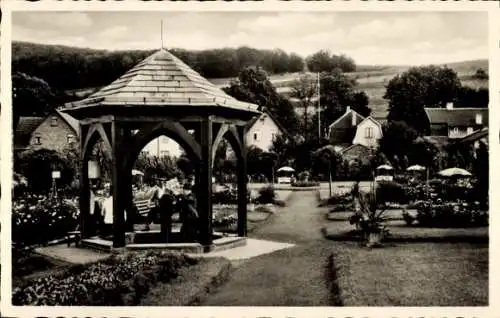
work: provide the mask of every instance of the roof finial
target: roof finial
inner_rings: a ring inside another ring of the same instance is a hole
[[[163,19],[161,19],[161,48],[163,51],[164,47],[164,41],[163,30],[164,32],[163,28],[164,30],[163,25]]]

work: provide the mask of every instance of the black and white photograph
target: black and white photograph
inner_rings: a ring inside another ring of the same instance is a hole
[[[483,307],[489,305],[489,205],[490,17],[487,11],[190,11],[14,11],[11,18],[12,158],[11,264],[13,306],[126,306],[429,307]]]

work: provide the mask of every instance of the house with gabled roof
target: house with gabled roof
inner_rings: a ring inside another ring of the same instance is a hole
[[[378,142],[382,136],[382,124],[378,121],[370,116],[366,117],[366,118],[350,108],[351,107],[347,107],[346,112],[328,127],[328,138],[331,144],[335,146],[337,150],[341,151],[345,150],[353,145],[361,145],[369,149],[378,147]]]
[[[332,123],[328,128],[328,138],[331,144],[335,146],[339,149],[342,149],[352,145],[355,136],[358,124],[366,118],[361,115],[353,110],[348,106],[345,113]]]
[[[71,116],[58,110],[56,110],[48,116],[44,117],[21,117],[15,131],[14,140],[14,151],[20,151],[44,149],[49,149],[61,152],[66,149],[74,148],[78,145],[79,139],[79,122]]]
[[[448,103],[446,108],[425,108],[425,112],[428,118],[430,126],[430,136],[445,136],[450,140],[457,140],[471,134],[476,131],[488,127],[488,108],[454,108],[452,103]]]
[[[283,135],[288,135],[286,130],[272,114],[272,113],[265,109],[263,109],[261,114],[255,117],[247,123],[246,141],[247,147],[253,146],[259,148],[264,151],[270,151],[272,147],[274,141],[278,136]]]

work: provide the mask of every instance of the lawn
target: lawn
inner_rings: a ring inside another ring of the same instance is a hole
[[[338,293],[337,297],[345,306],[488,306],[488,244],[475,245],[467,243],[459,244],[436,243],[400,244],[377,249],[370,249],[361,247],[356,243],[340,243],[335,244],[332,261],[336,280],[332,289]]]

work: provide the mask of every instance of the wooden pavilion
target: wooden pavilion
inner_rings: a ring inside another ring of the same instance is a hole
[[[80,121],[81,179],[80,212],[82,238],[89,237],[88,227],[90,196],[88,169],[89,156],[95,143],[101,139],[109,150],[112,162],[113,232],[113,247],[124,247],[126,230],[125,211],[133,205],[131,171],[142,148],[154,138],[164,135],[178,142],[184,149],[196,168],[197,209],[200,217],[200,243],[209,251],[213,241],[212,218],[212,171],[215,152],[219,143],[225,138],[231,145],[237,158],[238,194],[238,236],[246,236],[247,206],[246,150],[245,141],[245,127],[248,121],[259,114],[257,105],[241,102],[225,93],[166,50],[162,49],[149,56],[111,84],[81,101],[66,104],[63,110]]]

